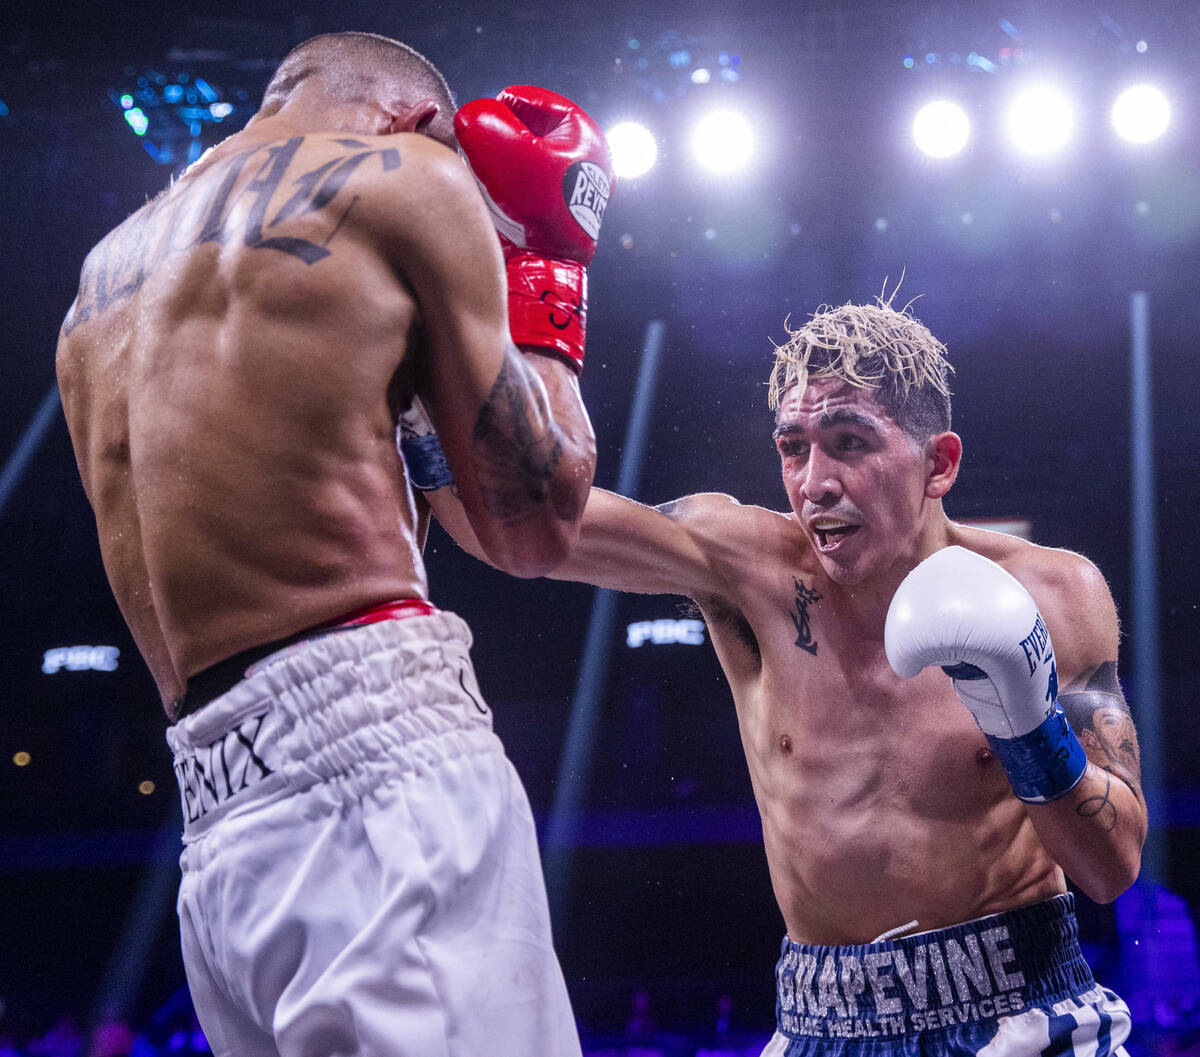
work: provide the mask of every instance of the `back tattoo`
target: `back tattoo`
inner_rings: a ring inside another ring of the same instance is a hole
[[[310,266],[333,254],[329,245],[359,198],[344,193],[351,174],[369,159],[376,158],[385,172],[401,166],[400,153],[394,148],[377,149],[353,138],[335,140],[342,152],[320,165],[286,179],[306,138],[300,135],[286,141],[259,145],[230,155],[182,186],[169,188],[146,206],[141,214],[106,238],[84,264],[78,296],[64,324],[64,334],[131,297],[166,259],[212,241],[221,245],[240,240],[246,248],[272,250],[293,256]],[[324,212],[330,230],[320,242],[270,230],[290,219]],[[251,204],[243,219],[233,220],[234,206],[247,197]],[[269,216],[269,208],[282,189],[291,192]],[[241,181],[248,167],[254,172],[249,180]]]

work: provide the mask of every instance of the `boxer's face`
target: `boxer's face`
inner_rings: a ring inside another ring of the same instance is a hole
[[[811,382],[798,400],[794,387],[781,400],[775,437],[781,460],[783,480],[791,505],[825,572],[836,583],[858,584],[885,570],[915,549],[923,504],[927,463],[922,445],[903,432],[868,390],[852,387],[831,378]]]

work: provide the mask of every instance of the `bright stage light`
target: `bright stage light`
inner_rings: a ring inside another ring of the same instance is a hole
[[[753,132],[747,119],[735,111],[724,109],[711,112],[700,119],[694,130],[692,140],[693,153],[700,164],[711,171],[719,173],[731,173],[742,169],[748,164],[754,144]]]
[[[127,122],[133,130],[139,136],[144,136],[149,126],[149,119],[141,108],[135,106],[124,111],[124,116]]]
[[[1068,143],[1074,130],[1075,120],[1074,106],[1068,97],[1056,88],[1049,86],[1039,86],[1028,89],[1014,99],[1008,110],[1006,127],[1011,142],[1025,154],[1045,155],[1057,151]]]
[[[970,135],[970,123],[965,112],[957,104],[947,101],[934,101],[921,108],[914,119],[912,129],[914,139],[919,149],[929,157],[946,158],[958,153],[965,147]]]
[[[614,171],[617,176],[623,178],[636,178],[646,173],[655,164],[657,157],[657,144],[652,134],[643,126],[634,122],[622,122],[612,128],[606,135],[612,155]]]
[[[1123,139],[1136,144],[1146,143],[1161,137],[1170,123],[1170,106],[1164,94],[1152,85],[1143,84],[1129,88],[1118,97],[1112,108],[1111,117],[1114,128]]]

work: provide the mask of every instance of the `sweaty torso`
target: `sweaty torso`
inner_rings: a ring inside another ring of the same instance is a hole
[[[58,359],[60,385],[83,480],[96,515],[103,561],[115,594],[166,704],[179,695],[188,676],[240,651],[388,599],[426,596],[425,575],[414,538],[415,515],[394,442],[395,404],[411,392],[403,368],[419,325],[414,299],[360,217],[359,199],[381,178],[397,179],[407,142],[417,137],[276,136],[251,128],[221,145],[113,232],[88,256],[76,301],[63,326]]]
[[[741,734],[763,826],[764,843],[775,893],[792,940],[811,943],[862,943],[915,920],[920,931],[940,927],[1051,896],[1066,889],[1062,873],[1048,857],[985,740],[943,673],[933,668],[908,681],[892,672],[883,648],[883,613],[865,621],[845,608],[846,596],[827,580],[791,516],[739,506],[722,518],[731,525],[713,556],[731,572],[732,598],[699,600],[735,698]],[[1007,565],[1012,545],[999,535],[955,527],[956,541]]]

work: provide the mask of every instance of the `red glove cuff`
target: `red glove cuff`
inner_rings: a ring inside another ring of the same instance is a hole
[[[584,357],[587,299],[586,268],[577,262],[529,253],[518,253],[507,260],[509,322],[512,339],[519,348],[531,347],[549,354],[558,354],[578,375],[582,370]]]

